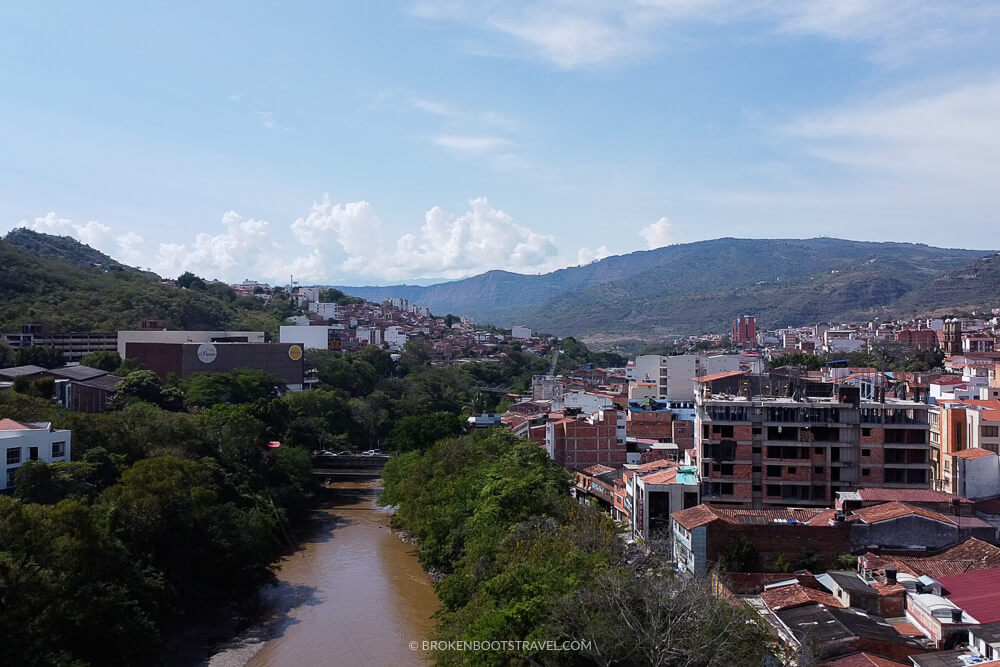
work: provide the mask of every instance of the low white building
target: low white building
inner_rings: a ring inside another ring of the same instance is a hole
[[[518,339],[522,339],[526,340],[532,338],[532,330],[528,327],[516,325],[511,328],[511,334],[512,338]]]
[[[382,339],[388,344],[391,349],[400,350],[406,345],[407,339],[407,334],[401,327],[393,325],[386,328]]]
[[[163,330],[149,329],[142,330],[118,331],[117,340],[117,349],[120,356],[124,359],[126,355],[126,343],[204,343],[237,342],[265,343],[265,335],[263,331],[201,331],[179,330]]]
[[[16,470],[27,461],[43,461],[51,463],[70,460],[71,450],[71,432],[67,430],[54,430],[50,423],[26,423],[4,418],[0,422],[0,460],[5,464],[5,474],[0,475],[0,490],[8,489],[14,486]]]
[[[981,448],[969,448],[951,454],[954,468],[953,474],[955,491],[958,495],[974,501],[1000,496],[1000,457],[996,452]]]

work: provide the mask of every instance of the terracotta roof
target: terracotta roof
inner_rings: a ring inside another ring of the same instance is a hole
[[[4,418],[0,420],[0,430],[8,431],[11,430],[29,430],[33,427],[8,418]]]
[[[892,567],[915,576],[926,575],[936,578],[969,572],[1000,567],[1000,548],[976,538],[969,538],[961,543],[942,552],[933,555],[909,556],[878,555],[868,552],[861,556],[868,568],[877,570]]]
[[[997,456],[997,454],[988,450],[980,448],[972,448],[954,452],[953,451],[952,456],[968,460],[974,460],[992,456]]]
[[[641,477],[642,481],[646,484],[670,484],[675,482],[678,472],[679,471],[675,468],[658,471]]]
[[[1000,595],[1000,568],[988,569],[937,578],[946,593],[944,597],[968,613],[981,623],[989,623],[1000,621],[1000,604],[996,603]]]
[[[844,607],[841,603],[831,594],[803,586],[797,583],[764,590],[760,597],[772,611],[777,611],[814,603],[822,604],[833,607]]]
[[[897,502],[890,502],[854,510],[851,518],[856,518],[868,524],[873,524],[912,515],[918,515],[933,520],[954,525],[957,524],[952,518],[930,510]]]
[[[711,382],[727,378],[748,374],[748,371],[728,371],[693,378],[691,379],[699,383]]]
[[[615,471],[615,468],[610,467],[602,464],[596,464],[583,469],[582,468],[582,473],[593,476]]]
[[[822,667],[898,667],[900,666],[909,667],[913,664],[909,662],[904,663],[899,661],[868,653],[860,652],[821,663]]]
[[[640,475],[666,467],[676,467],[678,463],[665,459],[658,459],[640,465],[633,469],[635,473]]]
[[[701,504],[694,507],[679,511],[672,514],[671,518],[687,530],[693,530],[699,527],[707,524],[720,518],[715,513],[708,505]]]
[[[759,509],[732,509],[717,507],[711,509],[721,518],[730,523],[736,524],[767,525],[779,521],[793,520],[803,524],[809,523],[819,515],[824,514],[827,510],[807,508]]]
[[[861,488],[857,492],[862,501],[880,502],[927,503],[950,503],[955,499],[959,499],[962,504],[971,504],[969,500],[957,495],[945,492],[928,489],[903,489],[881,488]]]

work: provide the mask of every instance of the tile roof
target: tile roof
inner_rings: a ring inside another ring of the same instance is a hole
[[[868,524],[874,524],[907,516],[916,515],[939,522],[957,525],[953,519],[937,512],[898,502],[889,502],[881,504],[854,510],[851,518],[859,519]]]
[[[635,473],[640,475],[667,467],[676,467],[678,463],[665,459],[658,459],[640,465],[633,469]]]
[[[989,623],[1000,621],[1000,567],[937,578],[946,593],[944,597],[962,609],[981,623]]]
[[[915,576],[926,575],[936,578],[956,574],[1000,567],[1000,548],[976,538],[968,538],[963,542],[937,554],[916,556],[875,555],[869,552],[862,555],[867,567],[873,569],[883,569],[887,567],[894,567],[901,572],[906,572]]]
[[[857,493],[863,501],[872,502],[890,502],[894,501],[905,503],[949,503],[958,498],[962,504],[971,504],[969,500],[957,495],[945,492],[928,489],[908,489],[874,488],[867,487],[858,489]]]
[[[596,464],[585,468],[580,471],[587,475],[595,476],[606,473],[615,471],[615,468],[610,467],[602,464]]]
[[[974,460],[993,456],[997,456],[997,454],[988,450],[980,448],[971,448],[952,453],[952,456],[968,460]]]
[[[672,514],[671,518],[687,530],[693,530],[699,527],[707,524],[719,519],[713,510],[706,505],[702,504],[694,507],[679,511]]]
[[[844,607],[841,603],[831,594],[803,586],[797,583],[764,590],[759,596],[772,611],[777,611],[814,603],[822,604],[833,607]]]
[[[901,666],[908,667],[913,663],[907,662],[902,662],[865,652],[861,652],[827,661],[822,663],[822,667],[896,667]]]
[[[641,477],[644,484],[671,484],[677,482],[678,468],[669,468],[652,473]]]
[[[8,418],[2,418],[0,421],[0,430],[4,431],[15,430],[28,430],[33,427]]]

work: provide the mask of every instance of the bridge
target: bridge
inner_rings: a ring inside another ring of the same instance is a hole
[[[325,478],[339,478],[378,477],[390,458],[388,455],[365,456],[359,455],[344,455],[340,456],[313,456],[313,474]]]

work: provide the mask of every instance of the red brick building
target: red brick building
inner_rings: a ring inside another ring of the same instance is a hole
[[[565,418],[546,424],[545,446],[548,454],[555,462],[567,468],[575,470],[599,464],[617,467],[627,462],[627,454],[625,438],[625,413],[614,409],[604,409],[587,417]]]

